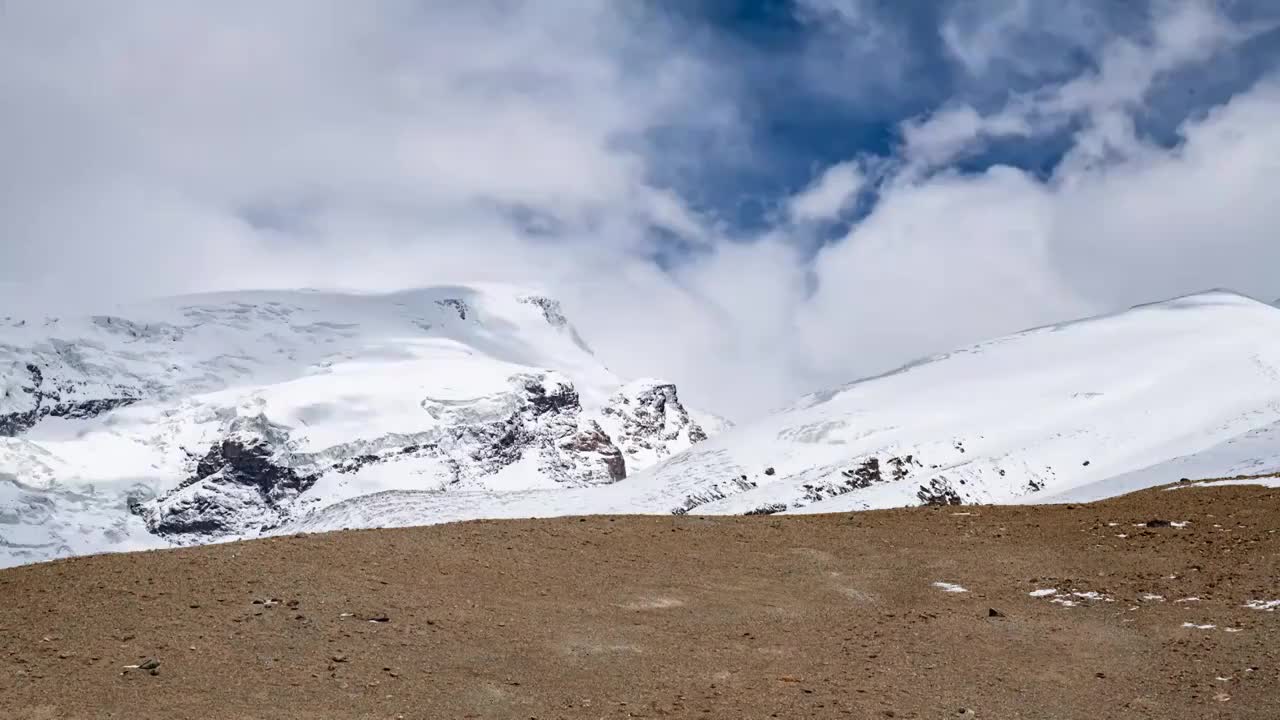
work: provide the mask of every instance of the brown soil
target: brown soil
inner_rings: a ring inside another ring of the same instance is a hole
[[[80,558],[0,571],[0,717],[9,718],[773,718],[1280,718],[1280,613],[1244,608],[1247,601],[1280,599],[1280,490],[1235,487],[1150,491],[1095,505],[1039,507],[948,507],[806,517],[603,517],[470,523],[414,529],[349,532],[159,552]],[[1028,593],[1047,588],[1107,595],[1069,607]],[[1134,527],[1153,519],[1190,522],[1185,526]],[[966,593],[943,592],[936,581],[962,584]],[[154,674],[137,666],[150,657],[160,662]]]

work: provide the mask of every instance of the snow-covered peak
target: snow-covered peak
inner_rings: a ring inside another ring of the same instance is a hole
[[[681,403],[675,385],[651,379],[644,379],[627,383],[611,396],[600,410],[599,423],[614,439],[631,468],[644,468],[708,438],[708,433]]]
[[[1100,497],[1190,476],[1272,471],[1280,463],[1280,308],[1219,290],[1010,335],[939,355],[804,399],[782,412],[715,435],[719,423],[684,408],[674,387],[658,381],[620,382],[597,362],[554,303],[522,294],[437,290],[378,297],[302,293],[166,305],[165,316],[76,321],[82,335],[46,329],[19,343],[5,333],[0,354],[22,378],[20,391],[38,399],[36,421],[0,443],[0,506],[10,508],[0,538],[11,559],[288,531],[431,523],[475,518],[597,513],[809,513],[922,504],[1035,502],[1077,496]]]
[[[0,318],[0,433],[16,436],[44,417],[83,416],[142,400],[290,380],[302,374],[336,373],[352,363],[398,362],[411,357],[472,354],[513,365],[554,368],[570,374],[597,403],[618,381],[598,361],[550,299],[510,288],[446,286],[384,295],[343,294],[313,291],[270,291],[227,293],[169,298],[123,307],[114,313],[76,318]]]
[[[700,511],[744,511],[761,508],[830,511],[934,502],[1007,502],[1031,500],[1191,453],[1280,419],[1280,309],[1234,293],[1213,291],[1137,307],[1128,311],[1029,330],[920,360],[885,374],[809,396],[781,413],[724,433],[652,472],[660,477],[689,472],[703,461],[721,474],[736,474],[753,488],[715,503],[695,503]]]
[[[475,517],[479,506],[486,517],[519,517],[590,512],[749,514],[831,512],[923,504],[1036,502],[1076,490],[1092,499],[1178,479],[1183,472],[1202,476],[1280,467],[1280,320],[1280,310],[1234,293],[1208,292],[1095,318],[1030,330],[938,355],[891,372],[807,397],[785,411],[721,433],[618,483],[557,493],[538,492],[446,498],[417,493],[388,493],[338,504],[299,520],[292,528],[310,530],[447,521]]]
[[[33,546],[35,556],[138,541],[146,532],[180,543],[262,532],[308,509],[388,489],[511,491],[614,483],[661,455],[625,455],[598,421],[624,384],[591,352],[554,298],[504,286],[446,286],[379,295],[308,291],[240,292],[170,298],[123,307],[109,314],[63,318],[5,318],[0,321],[0,492],[25,511],[0,531],[0,546]],[[624,444],[684,449],[702,430],[670,436],[667,422],[654,427],[628,425]],[[45,512],[61,505],[78,510]]]

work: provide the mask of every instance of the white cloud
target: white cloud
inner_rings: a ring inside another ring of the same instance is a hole
[[[903,154],[913,162],[930,169],[945,164],[973,146],[975,141],[982,137],[1001,136],[1030,136],[1033,131],[1031,124],[1019,113],[1007,112],[984,117],[969,105],[958,105],[941,109],[926,118],[909,120],[901,126],[904,147]]]
[[[1029,0],[1002,0],[994,3],[967,3],[958,5],[952,9],[952,14],[944,19],[939,29],[947,51],[960,62],[965,71],[972,75],[981,75],[989,71],[994,62],[1012,57],[1010,39],[1027,30],[1031,18],[1032,6]]]
[[[1097,308],[1075,295],[1050,263],[1054,201],[1052,192],[1018,170],[997,168],[976,177],[938,176],[918,184],[904,177],[884,187],[878,208],[844,240],[825,249],[815,262],[819,289],[800,313],[800,335],[815,376],[833,379],[853,366],[865,373],[883,368],[883,358],[912,358],[1055,319],[1077,316]]]
[[[905,359],[1037,325],[1222,286],[1269,300],[1280,291],[1273,271],[1280,259],[1274,229],[1280,226],[1280,206],[1274,202],[1274,188],[1280,187],[1280,127],[1280,82],[1266,80],[1204,118],[1184,124],[1181,144],[1170,151],[1130,139],[1099,160],[1091,143],[1096,133],[1085,130],[1056,174],[1044,181],[1015,168],[996,167],[977,175],[941,173],[921,178],[906,171],[882,186],[880,204],[847,237],[824,250],[814,262],[818,291],[796,310],[808,376],[835,383],[840,375],[858,375],[886,369],[888,358]]]
[[[1280,243],[1276,242],[1275,228],[1280,227],[1280,208],[1274,201],[1274,189],[1280,186],[1280,126],[1280,85],[1274,75],[1200,120],[1186,123],[1181,130],[1181,145],[1169,151],[1140,144],[1112,148],[1124,154],[1110,162],[1082,162],[1069,157],[1055,181],[1059,198],[1054,220],[1055,263],[1078,290],[1113,307],[1219,286],[1271,299],[1278,289],[1272,269],[1280,262]],[[1093,153],[1086,145],[1078,150]]]
[[[835,219],[844,210],[855,201],[866,180],[865,176],[855,161],[849,161],[830,166],[809,186],[790,198],[788,207],[790,218],[800,222],[815,222]]]
[[[646,184],[646,155],[626,144],[660,122],[697,114],[702,101],[715,111],[706,68],[665,40],[661,21],[614,10],[600,3],[469,3],[429,6],[406,2],[367,4],[286,2],[262,4],[123,3],[100,7],[47,3],[9,6],[0,34],[0,81],[9,111],[0,120],[5,195],[0,227],[6,237],[1,275],[41,273],[70,285],[96,285],[109,275],[129,276],[139,264],[180,279],[174,286],[222,284],[239,263],[191,263],[191,255],[220,255],[235,246],[270,252],[287,243],[304,256],[314,247],[388,245],[412,252],[449,243],[449,235],[464,228],[504,238],[494,208],[530,208],[585,236],[609,218],[655,219],[685,232],[696,225],[678,199]],[[75,262],[71,249],[104,246],[98,263]],[[265,211],[281,224],[266,230],[251,221]]]
[[[606,362],[624,374],[670,376],[690,401],[741,418],[787,402],[796,394],[883,370],[919,355],[1033,325],[1219,285],[1274,298],[1280,177],[1280,93],[1274,80],[1261,82],[1207,115],[1185,122],[1176,148],[1157,147],[1134,130],[1134,116],[1160,78],[1232,49],[1255,29],[1239,29],[1201,3],[1164,4],[1139,39],[1096,36],[1064,24],[1064,42],[1096,54],[1097,66],[990,107],[954,97],[904,126],[899,156],[835,162],[793,197],[782,198],[777,226],[744,235],[650,178],[654,166],[696,166],[703,158],[684,144],[674,156],[647,143],[653,130],[693,124],[727,147],[742,147],[735,67],[692,51],[664,18],[629,4],[596,2],[354,3],[283,1],[272,3],[10,4],[0,32],[0,284],[37,281],[41,309],[92,305],[133,295],[258,286],[333,286],[390,289],[436,282],[495,280],[537,283],[562,296],[566,309]],[[903,80],[905,35],[862,3],[808,0],[806,22],[821,24],[815,51],[804,56],[806,78],[831,83],[831,95],[852,98]],[[1043,26],[1041,4],[1011,2],[993,27],[946,13],[940,32],[965,73],[974,76],[1026,60],[1006,39]],[[1064,130],[1081,118],[1065,160],[1047,180],[1005,166],[966,176],[945,166],[992,137],[1030,138]],[[867,190],[868,174],[875,178],[875,205],[844,237],[806,255],[816,222],[836,218]],[[665,271],[656,265],[655,226],[677,235],[697,250]],[[851,76],[849,68],[882,66],[886,72]]]
[[[939,6],[942,16],[939,27],[939,35],[946,51],[969,77],[976,79],[1025,76],[1032,77],[1057,74],[1066,71],[1072,54],[1093,53],[1109,34],[1108,11],[1114,13],[1130,11],[1139,7],[1137,3],[1119,9],[1109,0],[1077,0],[1073,2],[1050,3],[1031,0],[967,0]]]
[[[1045,133],[1060,128],[1081,115],[1104,132],[1115,129],[1116,113],[1131,114],[1161,76],[1205,60],[1261,32],[1268,26],[1242,27],[1234,24],[1203,0],[1186,0],[1158,5],[1162,10],[1151,20],[1150,39],[1140,42],[1125,36],[1115,36],[1098,49],[1096,69],[1031,92],[1015,95],[998,111],[983,114],[967,104],[953,105],[922,119],[913,119],[903,124],[904,152],[909,160],[926,168],[944,165],[987,139]],[[1019,3],[1013,3],[1007,12],[982,25],[979,35],[991,34],[995,48],[1004,48],[994,37],[1017,37],[1010,24],[1025,24],[1028,10]],[[990,60],[968,57],[977,50],[962,51],[965,66],[976,71]],[[1004,50],[990,48],[984,39],[978,44],[994,53]]]

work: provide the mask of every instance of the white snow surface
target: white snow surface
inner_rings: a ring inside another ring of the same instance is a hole
[[[599,362],[550,298],[502,286],[447,286],[379,296],[315,291],[246,292],[180,297],[124,307],[109,315],[81,318],[0,317],[0,565],[96,551],[134,549],[255,534],[305,510],[387,490],[420,490],[503,494],[615,481],[618,471],[634,472],[706,436],[694,415],[718,431],[724,421],[684,410],[672,385],[649,380],[624,383]],[[264,444],[272,463],[307,480],[261,492],[251,484],[228,482],[226,469],[189,484],[205,456],[228,438]],[[162,540],[142,520],[180,517],[192,529],[211,518],[235,533],[204,530]],[[602,425],[620,434],[616,447]]]
[[[0,439],[0,515],[0,539],[17,562],[57,554],[165,544],[123,509],[129,489],[140,486],[153,496],[172,490],[215,441],[241,429],[258,438],[284,432],[276,458],[301,474],[333,460],[373,454],[381,460],[344,473],[328,473],[296,498],[284,492],[291,511],[262,517],[265,533],[417,525],[472,519],[608,513],[817,513],[936,503],[1023,503],[1110,496],[1187,477],[1224,477],[1239,469],[1280,466],[1280,309],[1228,292],[1214,291],[1140,307],[1121,313],[1039,328],[925,359],[886,374],[811,395],[770,416],[699,441],[701,416],[673,406],[662,383],[623,384],[600,365],[558,312],[505,291],[447,288],[378,297],[300,293],[234,294],[159,306],[152,315],[131,313],[132,325],[95,320],[67,326],[0,327],[0,375],[9,389],[22,384],[22,364],[34,346],[56,355],[75,343],[66,365],[109,367],[92,390],[109,397],[116,379],[166,400],[142,402],[86,420],[49,417],[15,439]],[[473,445],[382,463],[383,445],[512,413],[514,407],[543,444],[494,472],[453,468]],[[531,416],[510,381],[529,377],[548,398],[570,383],[581,397],[581,412]],[[614,482],[601,479],[602,453],[592,423],[627,463],[627,477]],[[187,510],[197,502],[180,496],[165,500]],[[446,302],[465,300],[466,319]]]
[[[1231,478],[1186,486],[1247,485],[1280,486],[1280,423],[1271,423],[1227,439],[1204,450],[1156,464],[1152,466],[1078,487],[1045,499],[1051,502],[1087,502],[1184,479]]]
[[[1199,488],[1221,486],[1256,486],[1276,488],[1280,488],[1280,475],[1275,476],[1235,478],[1194,483],[1189,485],[1169,487],[1168,490],[1176,490],[1185,488]]]
[[[822,513],[934,503],[1017,503],[1068,500],[1074,491],[1105,497],[1178,480],[1182,473],[1217,478],[1237,467],[1280,465],[1280,440],[1271,428],[1280,426],[1280,309],[1233,293],[1214,291],[1135,308],[1116,314],[1034,329],[922,360],[895,371],[810,396],[771,416],[730,429],[619,483],[608,486],[505,494],[385,493],[341,503],[298,520],[289,527],[307,531],[452,521],[478,517],[512,518],[597,513]],[[1178,471],[1164,465],[1178,459]]]

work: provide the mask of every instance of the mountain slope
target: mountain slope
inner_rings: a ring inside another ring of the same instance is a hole
[[[182,299],[131,310],[127,316],[42,323],[10,321],[0,334],[1,421],[10,437],[0,438],[0,544],[8,563],[91,551],[196,543],[258,534],[436,523],[464,519],[606,513],[751,514],[832,512],[923,504],[1048,502],[1109,496],[1179,479],[1280,471],[1280,309],[1230,293],[1209,292],[1096,318],[1031,330],[916,362],[896,371],[807,397],[768,418],[712,436],[719,425],[683,408],[673,386],[651,381],[621,383],[593,357],[551,300],[502,289],[440,288],[388,296],[264,293]]]
[[[1272,423],[1239,435],[1195,453],[1179,457],[1131,472],[1073,488],[1067,491],[1042,498],[1042,502],[1087,502],[1184,479],[1227,478],[1256,478],[1258,484],[1275,486],[1275,478],[1280,476],[1280,423]],[[1236,482],[1231,479],[1219,482]]]
[[[1033,502],[1088,486],[1100,497],[1180,478],[1157,470],[1140,482],[1117,478],[1244,437],[1253,437],[1246,455],[1280,457],[1268,427],[1280,421],[1280,310],[1235,294],[1211,292],[1136,308],[1122,313],[1027,331],[924,360],[888,374],[804,398],[790,409],[723,433],[616,485],[554,493],[534,491],[499,497],[484,492],[446,497],[400,492],[350,500],[296,521],[293,529],[316,530],[375,525],[401,525],[481,517],[515,517],[590,512],[707,513],[831,512],[921,504]],[[1196,473],[1204,477],[1221,474],[1245,459],[1220,455],[1203,457]]]
[[[356,295],[314,292],[250,292],[176,298],[125,308],[117,315],[62,319],[0,318],[0,508],[0,546],[13,561],[100,550],[196,543],[268,531],[309,509],[387,489],[502,492],[609,484],[705,438],[706,432],[680,403],[674,386],[648,380],[624,384],[599,362],[550,298],[501,287],[442,287],[388,295]]]

